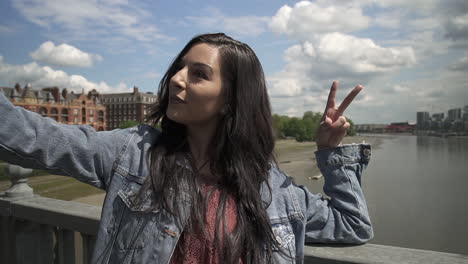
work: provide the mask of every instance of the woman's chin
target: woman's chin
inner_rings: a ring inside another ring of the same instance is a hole
[[[166,117],[172,121],[183,124],[184,123],[182,117],[181,119],[180,113],[169,108],[166,113]]]

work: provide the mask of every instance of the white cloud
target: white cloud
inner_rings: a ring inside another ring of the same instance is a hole
[[[257,36],[261,34],[266,30],[268,23],[270,19],[268,17],[256,16],[245,16],[231,17],[224,14],[218,9],[214,8],[210,8],[204,11],[210,15],[198,16],[189,16],[185,17],[189,24],[202,28],[207,31],[213,32],[214,31],[221,31],[225,32],[239,36]]]
[[[377,15],[374,19],[374,22],[376,25],[384,28],[397,29],[400,27],[401,21],[401,14],[397,12],[393,12],[389,13],[386,13]]]
[[[373,2],[377,5],[383,7],[402,7],[411,8],[415,10],[416,11],[427,12],[436,8],[439,2],[439,0],[410,0],[412,1],[404,0],[374,0]]]
[[[450,38],[454,40],[464,39],[468,39],[468,13],[465,14],[448,18],[447,20],[446,27],[446,31],[447,29],[446,35]]]
[[[366,85],[372,80],[380,76],[394,72],[399,69],[414,65],[416,60],[413,50],[409,47],[381,47],[369,39],[360,38],[340,33],[333,33],[324,35],[314,42],[309,41],[289,47],[284,53],[285,66],[281,71],[268,76],[268,86],[275,112],[291,114],[300,116],[305,111],[323,111],[331,82],[335,79],[340,79],[340,90],[343,90],[338,97],[346,95],[348,89],[360,83]],[[352,104],[358,106],[365,105],[369,107],[379,107],[385,103],[379,94],[375,95],[367,94],[367,87]],[[298,113],[285,112],[292,108]],[[397,88],[403,90],[403,85]]]
[[[284,57],[286,64],[283,70],[269,77],[270,93],[273,96],[296,96],[301,94],[305,91],[315,91],[319,90],[319,83],[337,78],[346,79],[351,82],[366,82],[379,74],[414,65],[416,60],[413,50],[409,47],[394,47],[388,48],[377,45],[371,40],[338,33],[326,34],[315,43],[310,42],[306,42],[289,47],[284,53]]]
[[[280,8],[271,20],[270,27],[274,33],[278,33],[285,34],[299,40],[311,40],[315,35],[330,32],[349,32],[358,31],[367,28],[370,23],[370,18],[364,15],[361,8],[350,6],[322,6],[316,3],[305,1],[301,1],[293,7],[286,5]]]
[[[392,8],[399,8],[410,9],[416,12],[427,13],[437,8],[438,3],[439,4],[440,0],[410,0],[412,1],[404,0],[317,0],[316,3],[320,5],[337,5],[342,6],[365,7],[369,7]]]
[[[125,83],[120,83],[115,86],[108,85],[106,82],[93,82],[80,75],[70,75],[63,71],[55,70],[50,67],[46,66],[43,67],[34,62],[22,65],[13,65],[5,63],[2,56],[0,56],[0,80],[8,85],[13,85],[16,83],[30,83],[35,87],[56,86],[80,92],[84,89],[87,91],[94,89],[102,93],[130,91],[131,90]]]
[[[356,37],[339,33],[325,34],[317,44],[317,52],[323,61],[343,66],[347,70],[354,73],[372,73],[390,71],[402,67],[413,65],[416,61],[413,49],[411,47],[393,48],[385,48],[377,45],[370,39]]]
[[[49,64],[61,66],[84,67],[89,67],[93,65],[96,61],[102,61],[102,56],[85,52],[73,46],[67,44],[63,44],[56,46],[52,41],[48,41],[41,44],[39,48],[30,54],[34,60],[41,61]]]
[[[297,108],[291,107],[289,108],[285,111],[286,115],[291,116],[289,117],[295,116],[299,116],[297,115],[303,114],[299,112]]]
[[[468,72],[468,54],[465,54],[465,56],[461,58],[455,63],[449,66],[449,68],[451,71]]]
[[[409,87],[408,87],[404,85],[396,84],[398,85],[394,85],[393,88],[393,90],[396,92],[406,92],[410,91]]]
[[[84,0],[79,1],[67,0],[58,1],[52,0],[18,0],[12,2],[13,7],[17,9],[26,19],[35,24],[50,30],[60,33],[61,38],[68,37],[72,39],[85,40],[97,40],[108,37],[113,37],[119,35],[127,39],[145,42],[157,40],[166,40],[171,38],[161,33],[159,29],[153,24],[145,22],[145,19],[151,16],[149,12],[132,4],[127,1],[106,1]]]

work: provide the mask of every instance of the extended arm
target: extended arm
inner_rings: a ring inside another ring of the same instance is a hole
[[[128,139],[129,133],[124,130],[118,130],[106,132],[97,132],[90,126],[62,125],[49,118],[45,118],[37,114],[12,105],[0,91],[0,160],[25,167],[45,169],[52,173],[74,177],[102,189],[108,185],[113,163],[116,159],[120,150]]]
[[[313,195],[307,189],[303,188],[306,204],[305,208],[306,214],[305,242],[327,242],[350,243],[364,243],[373,237],[373,232],[364,195],[361,186],[361,175],[364,169],[368,164],[370,157],[370,145],[356,144],[338,147],[350,126],[343,114],[345,110],[362,89],[361,85],[356,86],[348,95],[338,107],[335,99],[339,83],[335,81],[332,85],[322,120],[319,126],[316,141],[318,150],[316,153],[317,165],[325,178],[324,191],[331,199],[326,199],[319,195]]]

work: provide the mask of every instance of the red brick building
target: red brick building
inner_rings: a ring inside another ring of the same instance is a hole
[[[97,91],[93,90],[87,93],[83,92],[78,95],[73,92],[68,92],[66,88],[61,90],[57,87],[48,87],[37,90],[32,89],[29,84],[23,88],[17,83],[14,88],[6,87],[0,87],[0,91],[6,95],[14,105],[20,106],[26,109],[40,114],[43,116],[51,118],[60,123],[80,125],[85,124],[92,126],[98,131],[107,130],[106,121],[106,108],[101,102],[101,96]]]
[[[132,93],[124,93],[102,94],[102,102],[106,105],[107,117],[107,125],[108,129],[113,129],[118,128],[121,123],[125,121],[135,121],[139,123],[144,123],[146,116],[150,114],[151,106],[157,101],[157,95],[155,95],[151,92],[140,92],[138,88],[134,87]]]

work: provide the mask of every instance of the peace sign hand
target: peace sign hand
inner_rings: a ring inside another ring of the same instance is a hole
[[[350,104],[356,96],[363,88],[361,85],[357,85],[346,97],[338,108],[335,107],[336,103],[335,99],[338,86],[338,81],[334,81],[331,87],[326,107],[320,124],[318,128],[316,143],[317,145],[317,149],[329,148],[338,146],[341,142],[346,133],[347,130],[350,126],[343,114],[345,110]]]

